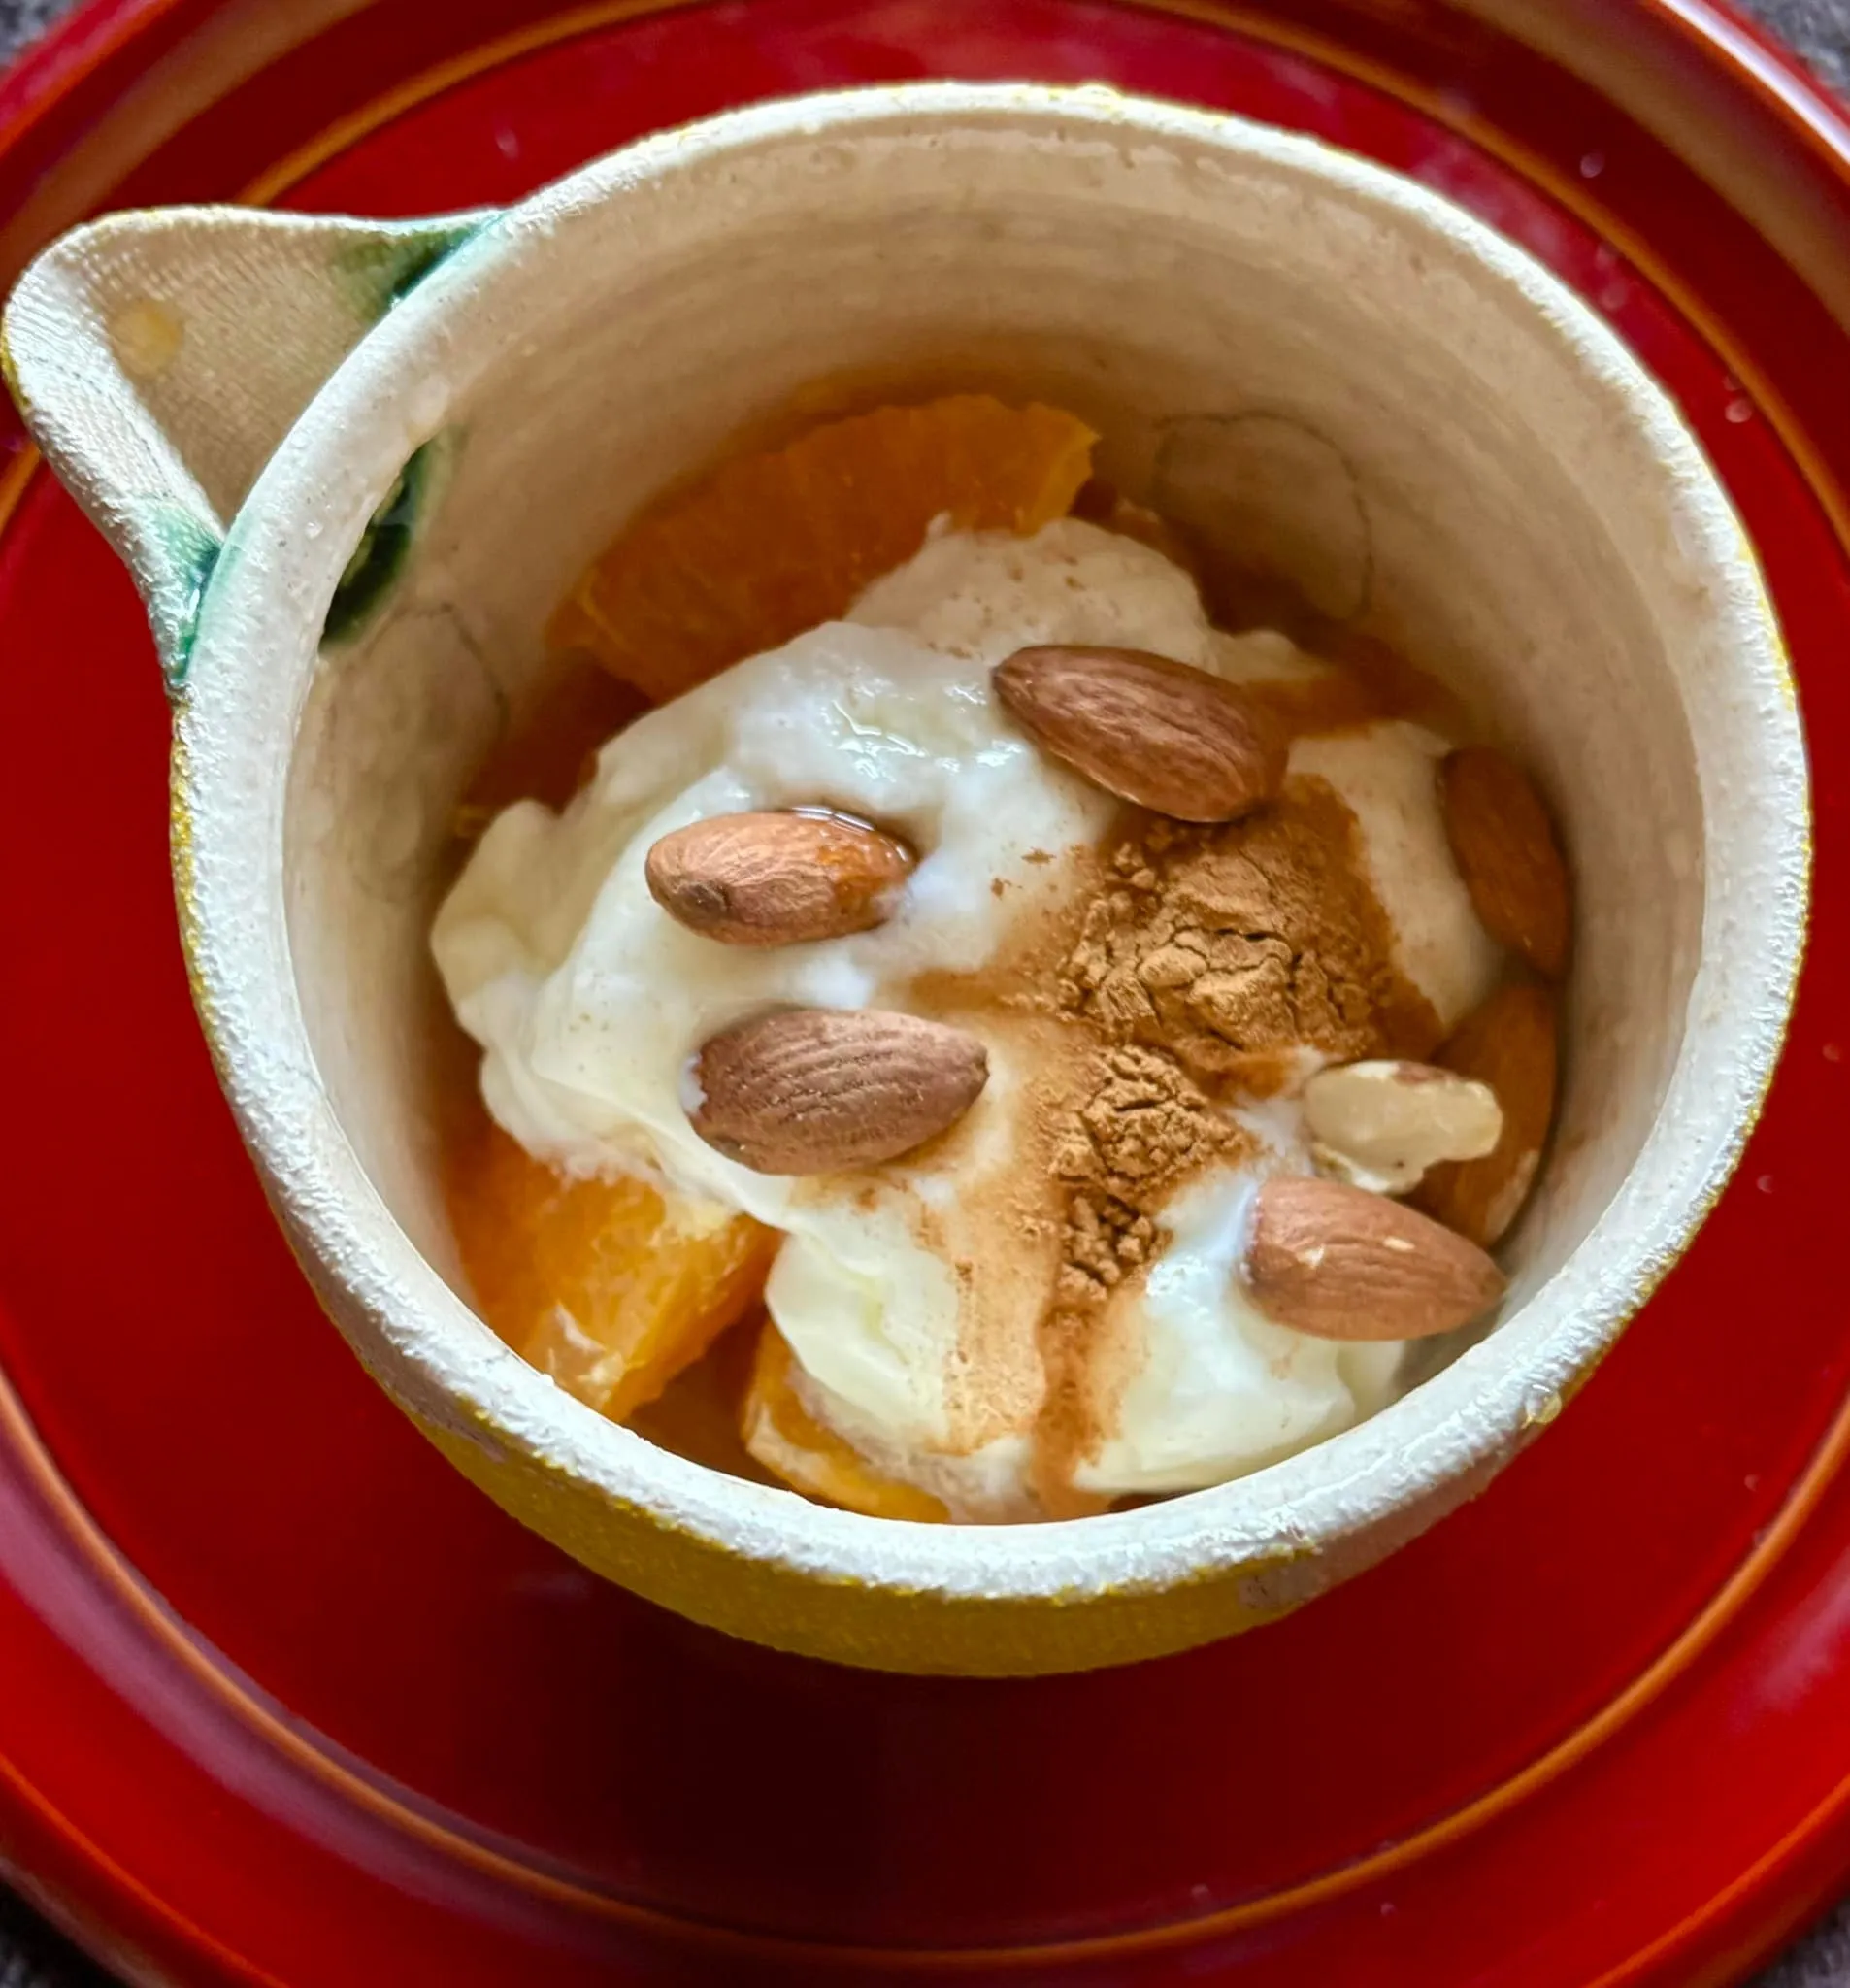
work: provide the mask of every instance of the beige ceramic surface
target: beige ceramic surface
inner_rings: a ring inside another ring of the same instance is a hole
[[[1240,121],[1086,91],[933,85],[772,104],[650,141],[593,166],[501,217],[393,230],[221,212],[124,217],[66,239],[20,284],[6,323],[17,387],[49,455],[137,569],[176,681],[176,872],[199,1001],[232,1104],[304,1265],[361,1360],[469,1476],[593,1568],[700,1619],[776,1644],[873,1665],[976,1672],[1050,1671],[1130,1659],[1252,1625],[1360,1571],[1469,1496],[1561,1408],[1688,1239],[1733,1165],[1778,1051],[1801,936],[1806,859],[1803,745],[1768,606],[1736,520],[1669,405],[1601,325],[1525,255],[1436,197],[1338,152]],[[643,500],[819,376],[950,363],[963,378],[1069,404],[1102,429],[1111,480],[1256,557],[1458,685],[1541,774],[1562,813],[1580,886],[1565,1097],[1555,1154],[1506,1257],[1513,1286],[1496,1327],[1378,1418],[1244,1480],[1119,1515],[998,1531],[909,1526],[823,1509],[669,1456],[566,1396],[502,1345],[469,1309],[432,1175],[433,978],[424,947],[450,804],[472,766],[535,685],[545,618],[580,567]],[[354,635],[317,643],[342,570],[408,457],[423,444],[419,538],[401,580]]]

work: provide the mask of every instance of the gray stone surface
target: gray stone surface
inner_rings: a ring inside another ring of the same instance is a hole
[[[109,1988],[109,1978],[15,1899],[0,1891],[0,1988]],[[1747,10],[1774,28],[1828,81],[1850,96],[1850,0],[1742,0]],[[1790,1954],[1761,1976],[1752,1988],[1850,1988],[1850,1901],[1845,1902]],[[65,12],[71,0],[0,0],[0,62]]]
[[[0,57],[9,57],[13,51],[41,33],[59,16],[68,10],[71,0],[0,0]],[[8,1982],[4,1988],[13,1988]]]
[[[1770,26],[1809,62],[1814,70],[1841,93],[1850,97],[1850,0],[1745,0],[1746,11]]]

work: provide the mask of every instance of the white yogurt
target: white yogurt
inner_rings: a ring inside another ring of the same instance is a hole
[[[1358,820],[1366,877],[1396,933],[1397,962],[1405,977],[1424,993],[1447,1032],[1487,995],[1497,978],[1500,957],[1497,945],[1478,920],[1446,839],[1437,776],[1438,763],[1450,748],[1448,742],[1419,725],[1395,720],[1342,733],[1301,738],[1292,745],[1287,773],[1323,779],[1336,790]]]
[[[900,1163],[851,1180],[796,1180],[751,1173],[710,1148],[688,1124],[687,1069],[700,1044],[729,1024],[773,1006],[908,1008],[919,975],[984,969],[1021,919],[1066,906],[1081,883],[1077,856],[1105,831],[1113,804],[1034,749],[990,695],[989,666],[1029,642],[1107,644],[1152,649],[1240,679],[1321,670],[1278,635],[1226,636],[1210,628],[1191,579],[1150,547],[1068,519],[1025,541],[1006,534],[943,534],[864,594],[848,622],[827,624],[734,668],[637,722],[604,747],[593,782],[560,814],[525,802],[496,817],[437,916],[432,949],[458,1020],[483,1047],[481,1089],[492,1115],[531,1152],[579,1172],[634,1171],[784,1231],[766,1295],[819,1409],[869,1452],[976,1516],[1020,1515],[1027,1442],[1041,1391],[1036,1333],[1053,1265],[1029,1256],[1011,1279],[959,1279],[958,1266],[1023,1255],[1008,1197],[1021,1194],[1017,1138],[1030,1039],[1004,1021],[974,1021],[989,1047],[991,1079],[962,1127],[924,1167]],[[1227,1174],[1197,1182],[1174,1205],[1167,1246],[1145,1279],[1116,1294],[1111,1324],[1141,1349],[1117,1428],[1081,1480],[1097,1492],[1182,1489],[1252,1470],[1372,1411],[1390,1391],[1395,1348],[1341,1349],[1257,1319],[1232,1275],[1239,1211],[1253,1178]],[[922,857],[887,924],[864,935],[761,951],[723,946],[682,929],[656,906],[643,879],[645,851],[665,833],[715,813],[822,805],[868,817],[903,835]],[[1449,1022],[1487,981],[1490,944],[1468,913],[1432,800],[1434,738],[1411,726],[1384,725],[1294,746],[1291,769],[1327,779],[1358,814],[1375,886],[1407,940],[1400,965]],[[1308,1171],[1289,1100],[1265,1108],[1272,1167]],[[975,1326],[1004,1379],[975,1387],[959,1378]]]
[[[1268,1321],[1246,1299],[1238,1272],[1249,1236],[1252,1201],[1267,1171],[1306,1171],[1298,1153],[1286,1153],[1267,1166],[1209,1174],[1187,1186],[1165,1210],[1165,1246],[1140,1285],[1125,1287],[1106,1309],[1105,1333],[1129,1334],[1142,1345],[1142,1360],[1124,1390],[1115,1431],[1074,1475],[1079,1488],[1108,1494],[1173,1492],[1224,1480],[1283,1458],[1374,1411],[1390,1397],[1402,1346],[1396,1342],[1343,1343],[1302,1334]]]
[[[1009,1157],[1014,1086],[1008,1039],[991,1039],[991,1076],[942,1179],[890,1168],[875,1189],[758,1175],[722,1157],[692,1131],[683,1087],[693,1052],[721,1028],[773,1006],[901,1007],[919,973],[985,967],[1023,910],[1051,905],[1074,887],[1073,862],[1040,860],[1087,845],[1104,830],[1110,804],[1034,750],[992,701],[983,665],[939,654],[900,632],[829,624],[740,666],[640,720],[604,748],[593,783],[560,815],[526,802],[497,817],[440,911],[432,936],[436,959],[459,1021],[483,1045],[482,1091],[492,1115],[531,1151],[576,1170],[639,1169],[786,1231],[767,1297],[804,1369],[900,1441],[961,1447],[1001,1432],[956,1427],[943,1377],[961,1338],[955,1260],[975,1254],[983,1176]],[[901,833],[923,857],[887,924],[852,938],[761,951],[721,946],[674,923],[650,898],[643,874],[646,850],[663,834],[708,815],[801,804],[826,805],[874,818]],[[919,1210],[929,1202],[943,1242],[934,1250],[919,1242]]]

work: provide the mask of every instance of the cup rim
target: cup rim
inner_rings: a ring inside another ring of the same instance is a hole
[[[188,688],[175,719],[174,829],[177,894],[197,1004],[224,1088],[284,1226],[322,1295],[358,1308],[376,1339],[354,1350],[409,1408],[497,1456],[515,1452],[595,1490],[607,1504],[731,1554],[833,1581],[950,1599],[1068,1599],[1157,1589],[1294,1561],[1434,1501],[1461,1497],[1558,1411],[1690,1242],[1736,1164],[1776,1067],[1800,964],[1809,866],[1809,801],[1796,690],[1757,561],[1718,480],[1667,396],[1601,319],[1528,253],[1439,196],[1371,162],[1261,123],[1093,87],[925,83],[831,92],[737,110],[624,147],[506,210],[402,300],[349,355],[298,421],[246,501],[201,609]],[[1559,1269],[1484,1341],[1374,1416],[1260,1472],[1127,1511],[1005,1527],[921,1526],[837,1510],[683,1460],[580,1404],[493,1336],[414,1246],[360,1165],[320,1081],[296,993],[282,874],[286,760],[314,659],[283,674],[240,669],[240,655],[274,654],[289,624],[268,581],[280,570],[314,571],[286,519],[307,489],[326,523],[314,559],[335,568],[420,434],[411,390],[463,300],[505,293],[552,224],[575,212],[673,184],[700,165],[759,147],[976,123],[1061,137],[1173,144],[1272,168],[1415,226],[1508,290],[1653,458],[1667,516],[1693,562],[1705,569],[1757,730],[1762,796],[1727,873],[1704,876],[1704,935],[1694,1001],[1723,930],[1739,953],[1721,1004],[1735,1024],[1727,1058],[1697,1055],[1685,1034],[1652,1129],[1602,1214]]]

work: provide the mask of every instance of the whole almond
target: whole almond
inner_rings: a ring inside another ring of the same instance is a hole
[[[730,1028],[708,1042],[695,1059],[693,1077],[701,1097],[689,1119],[702,1138],[727,1156],[759,1173],[807,1176],[875,1165],[906,1153],[959,1121],[981,1091],[988,1076],[983,1044],[962,1030],[903,1013],[880,1011],[798,1010],[774,1013]]]
[[[1433,1167],[1412,1197],[1420,1208],[1481,1247],[1491,1247],[1502,1238],[1525,1202],[1537,1171],[1553,1114],[1557,1077],[1557,1029],[1554,999],[1548,988],[1527,982],[1505,984],[1470,1015],[1435,1057],[1442,1067],[1491,1086],[1503,1111],[1503,1132],[1488,1155]]]
[[[1042,749],[1118,798],[1187,822],[1220,822],[1238,818],[1276,795],[1284,778],[1288,741],[1264,705],[1239,687],[1173,659],[1126,648],[1047,646],[1019,649],[996,668],[993,679],[1001,702]]]
[[[1359,1188],[1325,1179],[1280,1176],[1265,1182],[1258,1192],[1244,1268],[1246,1285],[1255,1304],[1272,1321],[1314,1336],[1346,1341],[1390,1341],[1429,1336],[1454,1330],[1480,1314],[1502,1295],[1505,1281],[1499,1268],[1482,1249],[1406,1206]]]
[[[711,817],[664,836],[647,851],[644,879],[657,904],[685,927],[724,944],[762,947],[823,940],[872,928],[887,917],[893,896],[914,866],[911,854],[900,843],[867,825],[827,812],[757,812]]]
[[[1446,832],[1451,849],[1480,920],[1492,936],[1551,980],[1565,970],[1570,941],[1571,902],[1567,871],[1548,808],[1525,772],[1503,752],[1489,746],[1468,746],[1447,754],[1438,774]]]

